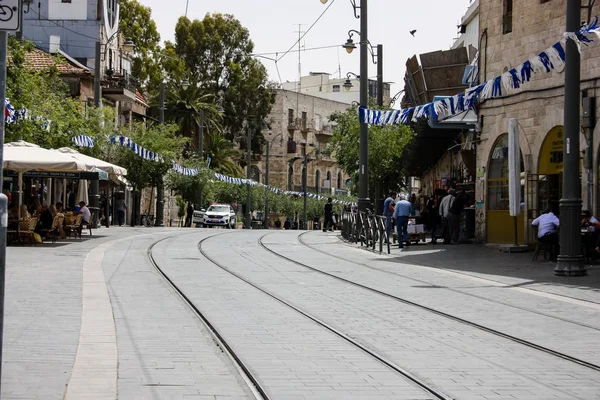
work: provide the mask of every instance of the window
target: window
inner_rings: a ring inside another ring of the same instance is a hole
[[[288,109],[288,125],[290,126],[294,125],[294,110],[292,109]]]
[[[513,29],[512,25],[513,19],[512,20],[513,10],[513,0],[503,0],[503,34],[511,33]]]
[[[107,6],[108,22],[110,27],[112,28],[116,25],[115,24],[117,13],[117,0],[107,0]]]
[[[320,192],[320,171],[318,170],[316,170],[315,175],[315,190],[316,194],[319,194]]]
[[[307,112],[302,112],[302,128],[304,131],[307,127]]]
[[[340,92],[340,85],[333,85],[333,92]]]
[[[338,172],[337,181],[337,187],[338,189],[342,189],[342,173],[340,172]]]

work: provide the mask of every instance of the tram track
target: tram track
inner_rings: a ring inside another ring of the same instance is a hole
[[[216,260],[205,251],[202,246],[208,240],[215,238],[212,236],[201,240],[198,244],[198,250],[206,259],[219,268],[273,299],[291,309],[337,336],[387,367],[412,383],[436,399],[445,400],[450,400],[454,398],[437,389],[409,371],[397,365],[383,356],[376,353],[337,329],[311,314],[297,307],[280,297],[254,283]]]
[[[448,291],[490,302],[519,310],[554,319],[600,332],[600,328],[599,327],[561,317],[543,312],[497,300],[493,300],[487,297],[448,287],[439,287]],[[310,232],[306,232],[299,235],[298,238],[299,242],[304,246],[319,253],[357,265],[359,265],[372,270],[390,275],[396,276],[416,282],[425,285],[436,285],[431,282],[416,278],[396,272],[382,269],[344,257],[339,256],[325,251],[305,242],[302,237]],[[420,266],[418,264],[406,261],[401,262],[416,266]],[[470,278],[470,275],[460,274]],[[499,284],[501,282],[493,281],[489,281]],[[572,299],[570,296],[566,298]]]
[[[297,265],[321,274],[377,294],[394,300],[440,316],[453,321],[469,326],[502,338],[565,360],[596,371],[600,372],[600,366],[534,343],[500,331],[485,326],[444,312],[412,301],[360,283],[342,277],[335,274],[324,271],[281,254],[270,248],[263,243],[263,239],[272,233],[268,233],[258,238],[258,244],[265,250],[280,258],[284,259]],[[344,260],[358,265],[362,264],[346,259]],[[337,257],[322,251],[320,252],[326,254],[332,257]],[[307,246],[300,240],[301,245]],[[307,234],[303,232],[300,236]]]
[[[172,288],[182,299],[204,325],[212,336],[218,347],[228,356],[235,366],[238,372],[252,393],[256,400],[272,400],[266,390],[231,346],[211,322],[194,304],[185,294],[182,290],[160,267],[153,256],[152,250],[158,244],[166,240],[171,239],[171,237],[166,237],[155,242],[148,248],[147,253],[150,262],[157,271]],[[215,234],[203,239],[205,240],[219,236],[224,234]]]

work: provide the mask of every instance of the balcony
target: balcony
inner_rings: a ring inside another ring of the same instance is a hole
[[[300,122],[300,128],[302,133],[308,133],[315,130],[313,121],[309,121],[305,119],[302,119]]]
[[[131,75],[126,73],[120,74],[108,73],[111,71],[107,71],[107,73],[102,80],[102,96],[113,101],[135,101],[138,84],[137,80]]]
[[[332,137],[333,133],[333,127],[330,125],[324,125],[319,129],[315,130],[315,135],[318,140],[322,140],[325,139],[327,140]]]

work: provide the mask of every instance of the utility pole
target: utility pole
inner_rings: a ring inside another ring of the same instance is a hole
[[[251,175],[251,130],[249,124],[246,125],[247,135],[246,141],[247,159],[247,196],[245,222],[245,229],[251,229],[251,187],[250,183]]]
[[[581,181],[579,177],[579,122],[580,113],[579,108],[581,104],[580,83],[581,72],[580,68],[581,56],[575,42],[567,38],[566,47],[564,119],[565,123],[565,128],[563,158],[563,192],[560,201],[560,254],[554,270],[554,275],[567,276],[579,276],[587,274],[583,261],[583,255],[581,249]],[[577,32],[580,27],[581,0],[568,0],[567,5],[567,32]]]
[[[156,210],[155,227],[164,227],[164,184],[162,176],[158,178],[157,185],[156,206]],[[163,81],[160,85],[160,94],[159,99],[160,103],[159,108],[159,121],[162,126],[165,121],[164,110],[165,112],[165,82]]]
[[[368,107],[368,58],[369,54],[368,29],[368,0],[361,0],[360,11],[360,81],[360,105],[365,108]],[[360,126],[359,153],[359,192],[358,205],[359,211],[365,212],[370,204],[368,182],[368,125],[363,122]]]
[[[204,164],[204,149],[203,151],[204,143],[204,131],[205,117],[205,113],[203,109],[199,109],[199,114],[200,123],[199,130],[199,145],[198,154],[200,158],[202,167]],[[203,193],[201,188],[199,195],[199,200],[201,209],[203,206]]]
[[[383,107],[383,91],[384,87],[383,80],[383,45],[379,44],[377,47],[377,104],[379,107]]]
[[[303,192],[303,226],[300,226],[300,229],[304,229],[308,226],[307,221],[307,180],[308,158],[308,153],[305,145],[305,147],[302,176]]]
[[[101,44],[98,40],[95,46],[95,57],[94,80],[94,102],[95,108],[99,109],[101,100]],[[90,208],[96,211],[94,216],[94,220],[90,222],[97,227],[97,225],[99,210],[99,179],[91,180],[90,191]]]
[[[265,181],[265,185],[268,186],[269,184],[269,172],[270,164],[269,166],[270,159],[270,155],[271,141],[267,141],[266,152],[266,162]],[[265,229],[269,229],[269,220],[270,206],[269,202],[268,193],[267,196],[265,200],[265,216],[263,224],[263,228]]]
[[[0,189],[0,375],[1,377],[3,354],[2,350],[3,346],[4,320],[5,294],[6,256],[7,223],[8,217],[8,198]],[[6,94],[7,50],[8,35],[8,31],[17,31],[22,28],[20,17],[4,21],[0,25],[0,98],[5,100]],[[0,118],[0,188],[3,188],[3,155],[5,132],[5,118]],[[17,0],[15,11],[22,15],[22,2]],[[0,392],[2,381],[0,378]],[[23,196],[20,192],[18,196]]]

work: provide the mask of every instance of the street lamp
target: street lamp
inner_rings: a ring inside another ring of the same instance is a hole
[[[100,41],[96,41],[95,48],[95,58],[94,81],[94,105],[96,108],[100,108],[101,98],[101,62],[105,59],[109,44],[114,40],[120,32],[120,30],[118,30],[111,35],[105,43],[104,52],[104,58],[102,52],[102,45]],[[99,210],[99,180],[92,180],[90,187],[90,208],[97,210]],[[131,38],[126,38],[125,42],[121,45],[121,49],[126,53],[133,51],[135,47],[135,45]],[[99,211],[97,212],[91,224],[97,225]]]
[[[366,108],[368,105],[368,56],[369,52],[368,29],[368,0],[360,0],[360,5],[357,5],[357,0],[350,0],[351,5],[353,6],[355,18],[360,19],[360,106]],[[365,211],[369,207],[370,201],[368,193],[368,125],[363,122],[360,125],[359,156],[359,192],[358,205],[359,211]],[[360,15],[357,13],[360,9]]]
[[[356,46],[353,40],[353,34],[355,33],[359,35],[361,33],[355,30],[350,30],[348,33],[349,36],[346,42],[342,47],[346,50],[348,54],[351,54],[356,47]]]
[[[306,151],[306,147],[308,147],[308,142],[304,148],[304,152],[303,169],[302,173],[303,195],[304,199],[303,204],[303,216],[304,226],[306,227],[308,226],[307,215],[307,176],[308,164],[311,159],[309,159],[309,155],[314,154],[317,150],[315,147],[310,154]]]
[[[395,103],[399,98],[402,93],[404,93],[405,90],[403,89],[394,95],[390,101],[389,108],[393,107]]]
[[[269,186],[269,179],[270,157],[270,149],[273,143],[277,137],[280,137],[280,142],[283,142],[283,133],[278,133],[280,134],[275,135],[271,140],[267,141],[266,152],[266,162],[265,181],[265,185]],[[265,219],[263,225],[264,228],[267,229],[269,228],[268,224],[270,208],[269,200],[267,195],[265,203]],[[271,133],[269,130],[268,132],[269,136]],[[267,130],[263,130],[264,133]]]
[[[357,78],[358,79],[360,79],[360,76],[352,72],[348,72],[347,74],[347,78],[343,85],[342,85],[346,91],[350,91],[353,86],[353,85],[350,78],[353,76]]]

